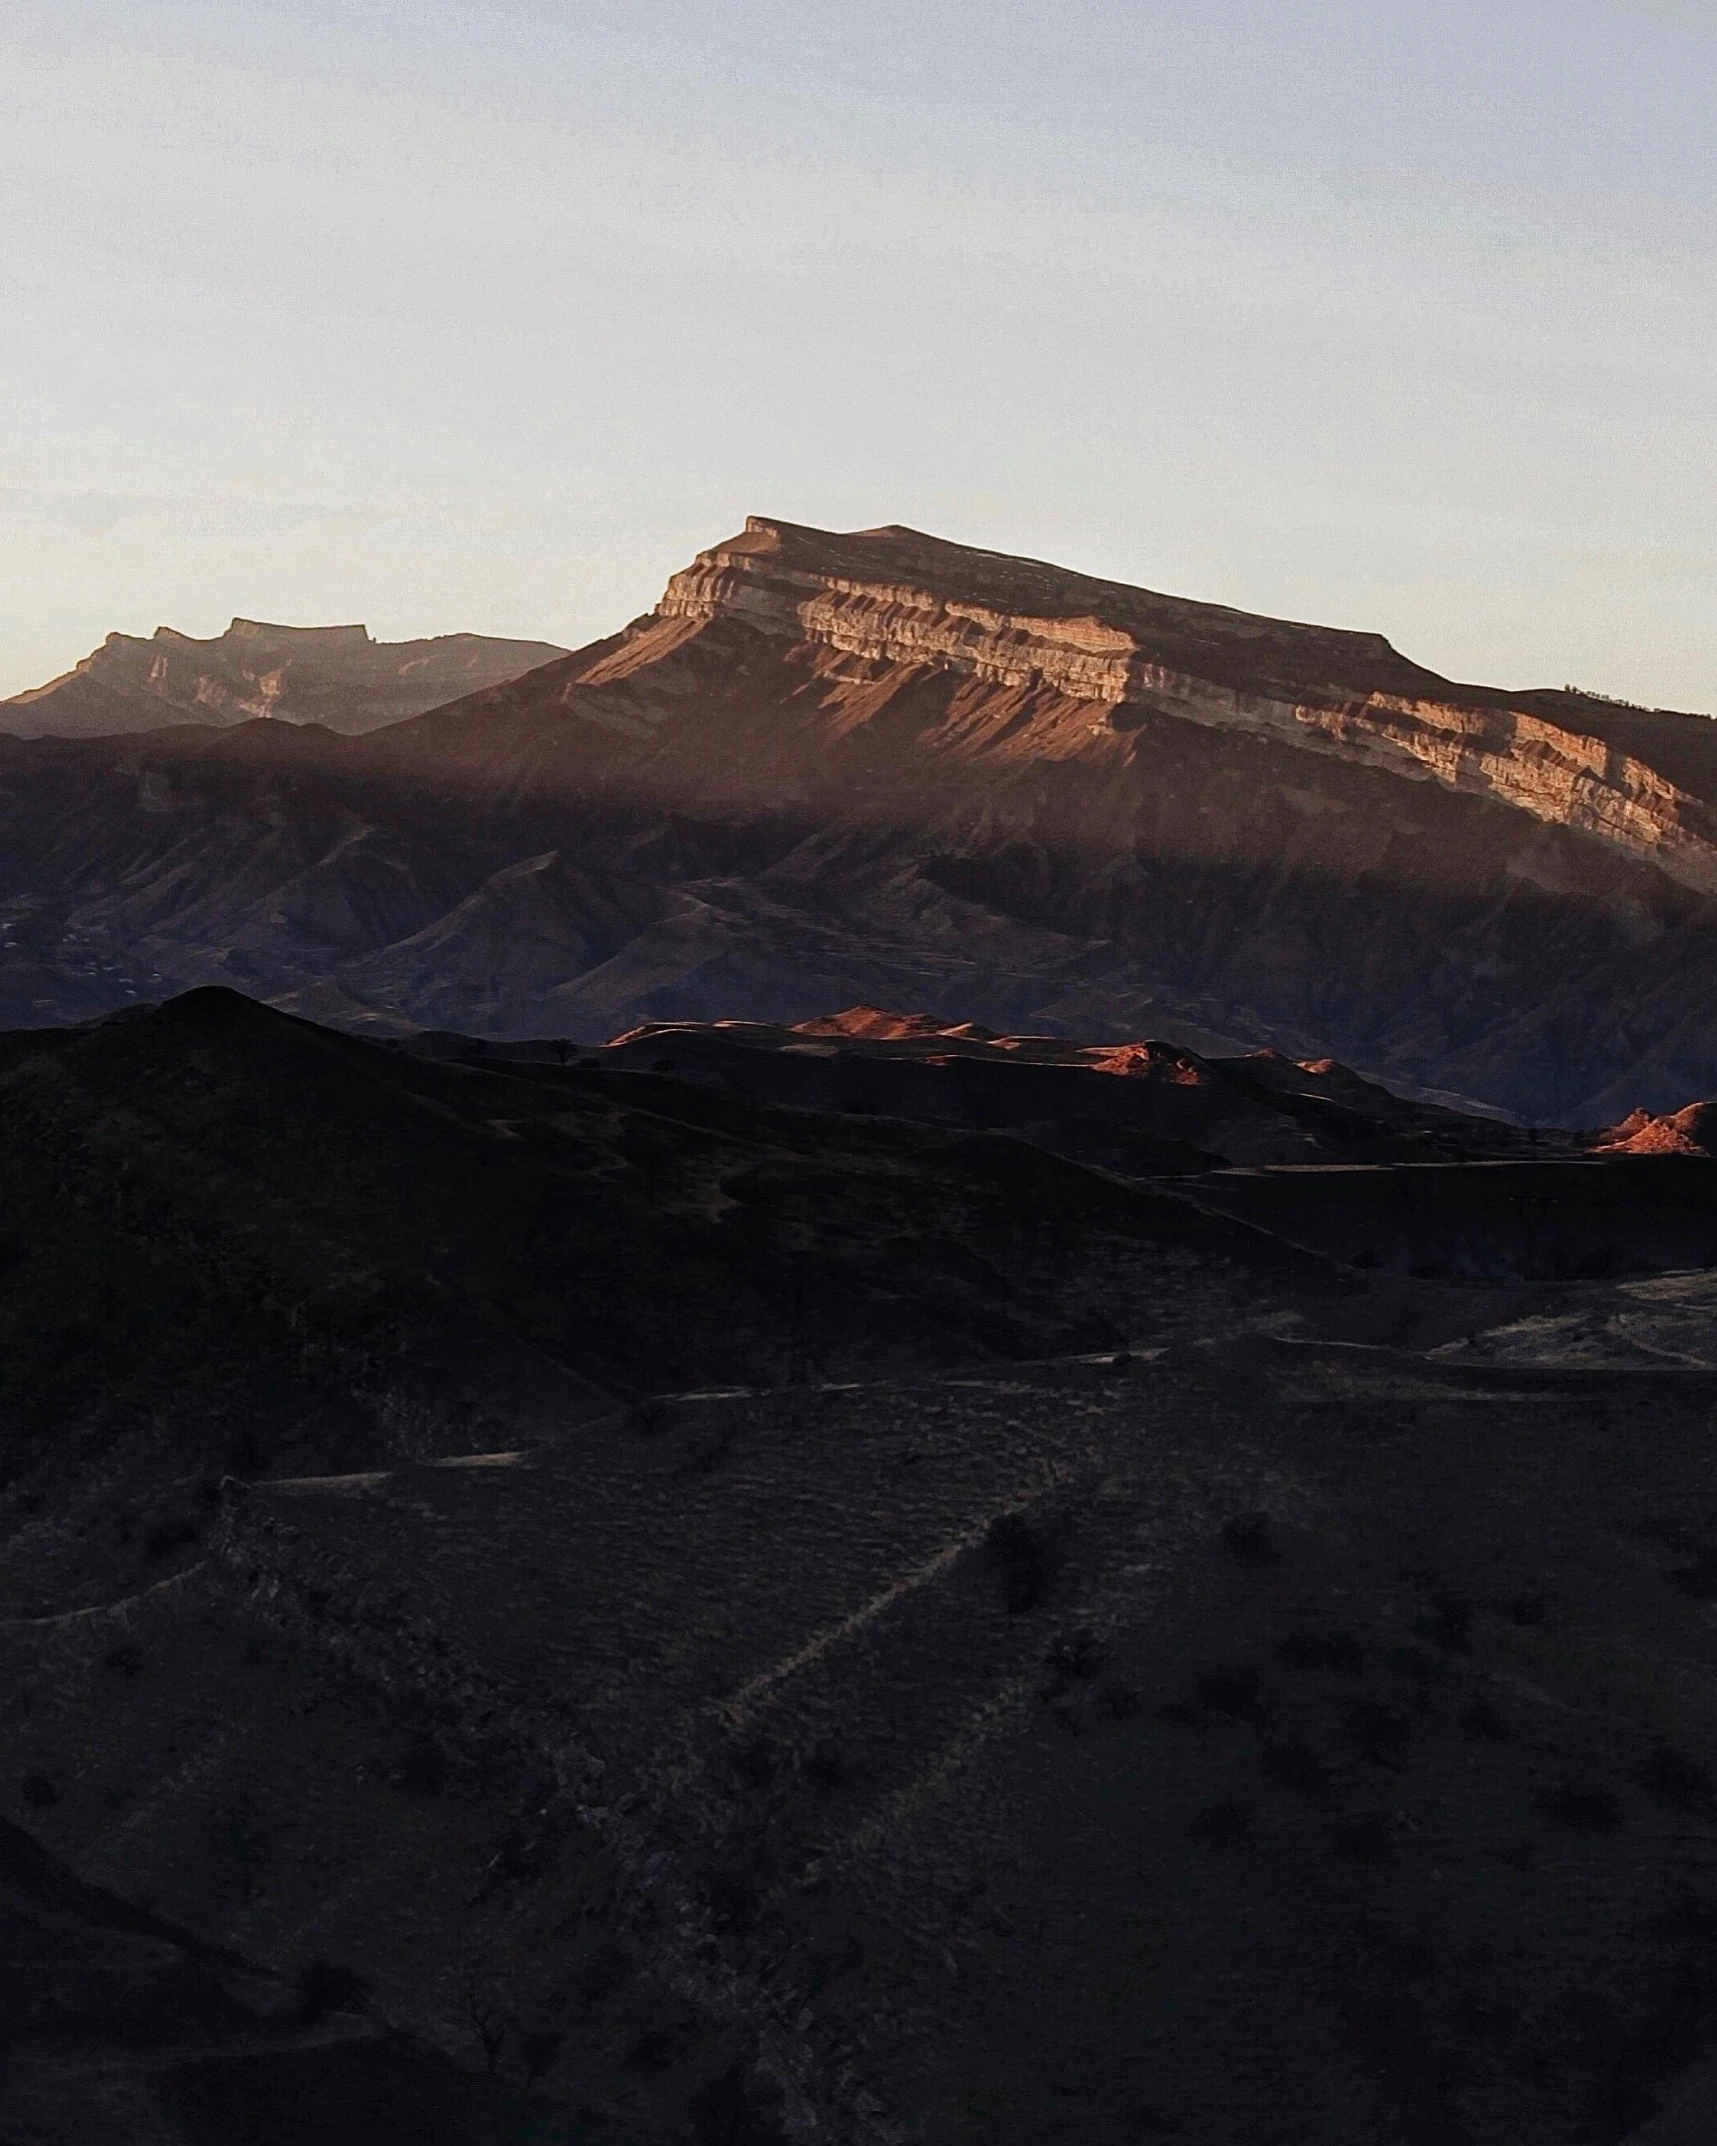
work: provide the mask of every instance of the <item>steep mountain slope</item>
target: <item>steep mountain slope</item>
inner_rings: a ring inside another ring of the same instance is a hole
[[[1330,1054],[1399,1088],[1470,1097],[1545,1121],[1608,1123],[1635,1107],[1671,1112],[1717,1089],[1717,729],[1703,718],[1628,710],[1569,693],[1503,694],[1440,681],[1373,637],[1251,618],[888,529],[845,537],[760,520],[673,579],[656,612],[581,653],[358,740],[262,724],[105,743],[0,743],[0,1011],[13,1020],[69,1019],[194,982],[220,981],[352,1024],[595,1040],[648,1019],[798,1020],[855,1000],[1104,1042],[1161,1034],[1205,1052],[1273,1045],[1295,1060]]]
[[[17,736],[95,737],[146,731],[178,723],[230,725],[262,717],[322,725],[337,732],[359,734],[431,708],[459,695],[502,682],[566,654],[555,645],[462,633],[396,644],[374,642],[363,625],[298,629],[235,618],[224,635],[201,641],[162,626],[150,640],[116,633],[66,675],[0,703],[0,729]]]

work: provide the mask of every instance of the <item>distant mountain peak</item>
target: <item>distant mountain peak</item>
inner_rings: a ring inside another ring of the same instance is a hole
[[[185,723],[225,726],[261,718],[316,724],[348,734],[372,730],[518,676],[567,653],[556,645],[460,633],[401,643],[377,642],[363,623],[297,627],[236,616],[221,635],[200,639],[163,624],[148,639],[115,632],[68,674],[0,704],[0,729],[22,736],[94,736],[141,732]]]

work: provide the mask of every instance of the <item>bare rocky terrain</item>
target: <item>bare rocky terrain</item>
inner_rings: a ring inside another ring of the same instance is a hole
[[[1717,886],[1717,732],[1705,717],[1635,709],[1568,691],[1500,691],[1444,681],[1372,635],[1256,618],[888,528],[844,536],[759,518],[671,580],[656,611],[588,648],[358,738],[276,721],[229,722],[257,697],[221,699],[217,723],[105,737],[0,739],[0,1017],[20,1026],[71,1020],[211,982],[370,1034],[432,1030],[593,1043],[650,1020],[796,1022],[857,1001],[1091,1043],[1163,1036],[1205,1054],[1272,1046],[1296,1062],[1330,1055],[1401,1092],[1470,1100],[1544,1124],[1609,1126],[1637,1107],[1664,1118],[1717,1091],[1712,903]]]
[[[183,724],[229,726],[262,718],[316,724],[338,733],[358,734],[427,710],[461,694],[501,683],[568,653],[554,644],[458,633],[405,643],[377,643],[362,625],[301,628],[235,618],[224,635],[200,640],[162,626],[148,639],[116,633],[67,674],[0,703],[0,730],[20,737],[109,737]]]
[[[1717,1163],[1685,1148],[1640,1153],[1396,1096],[1330,1062],[1077,1046],[856,1009],[787,1029],[671,1027],[599,1047],[436,1034],[365,1040],[211,989],[93,1023],[0,1037],[0,1719],[4,1719],[0,2139],[191,2146],[224,2139],[651,2142],[1293,2141],[1295,2146],[1705,2139],[1717,2121],[1717,1511],[1711,1487],[1717,1256],[1687,1252]]]

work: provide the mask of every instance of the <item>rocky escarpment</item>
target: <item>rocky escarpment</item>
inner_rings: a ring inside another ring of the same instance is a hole
[[[1383,637],[1270,621],[959,547],[892,526],[846,539],[752,516],[743,535],[713,548],[671,580],[658,611],[667,618],[733,618],[768,634],[815,642],[871,661],[938,665],[1002,687],[1042,689],[1108,710],[1107,729],[1126,732],[1144,710],[1283,743],[1502,801],[1543,821],[1595,836],[1704,893],[1717,892],[1717,809],[1605,735],[1607,705],[1573,694],[1511,697],[1454,685],[1401,658]]]
[[[1441,680],[1375,636],[1252,617],[890,529],[841,535],[759,520],[672,579],[657,610],[590,647],[357,740],[278,720],[165,730],[117,742],[0,738],[0,1020],[39,1026],[211,981],[352,1026],[596,1043],[649,1021],[799,1021],[856,1001],[1107,1045],[1153,1035],[1216,1056],[1268,1045],[1298,1063],[1328,1056],[1387,1084],[1572,1126],[1612,1125],[1638,1106],[1661,1115],[1717,1091],[1717,724],[1554,692],[1505,693]]]
[[[18,736],[102,736],[149,730],[176,723],[232,725],[259,718],[318,723],[338,732],[358,733],[406,718],[464,694],[503,682],[566,653],[552,644],[460,633],[404,643],[376,643],[362,624],[302,629],[235,618],[224,635],[200,640],[162,626],[148,639],[115,633],[68,674],[0,704],[0,729]]]

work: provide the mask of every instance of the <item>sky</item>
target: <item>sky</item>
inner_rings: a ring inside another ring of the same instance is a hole
[[[218,633],[234,614],[300,624],[364,621],[384,639],[467,629],[581,643],[650,608],[669,574],[756,512],[842,529],[892,523],[1247,609],[1376,631],[1447,675],[1518,687],[1571,683],[1656,705],[1717,709],[1717,0],[669,0],[0,0],[0,696],[46,680],[116,631]]]

